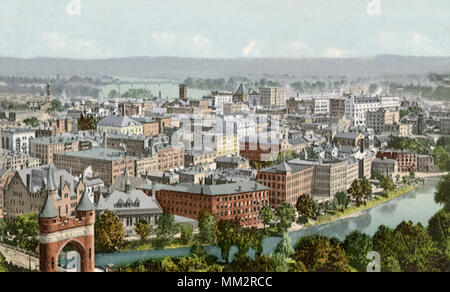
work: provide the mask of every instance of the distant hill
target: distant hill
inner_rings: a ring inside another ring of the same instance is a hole
[[[58,74],[65,76],[73,75],[86,76],[100,76],[104,75],[143,78],[162,78],[182,80],[187,77],[210,78],[237,76],[256,77],[268,76],[281,77],[285,76],[296,77],[308,75],[315,76],[382,77],[382,76],[437,73],[450,73],[450,57],[417,57],[384,55],[370,58],[357,58],[335,59],[320,58],[302,59],[243,58],[231,59],[204,59],[165,57],[137,57],[110,59],[81,60],[76,59],[43,58],[23,59],[0,57],[0,75],[54,76]]]

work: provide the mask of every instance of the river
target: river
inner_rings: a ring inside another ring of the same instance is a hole
[[[434,194],[438,180],[436,179],[428,179],[424,185],[415,190],[398,197],[387,202],[364,211],[362,215],[357,217],[337,220],[326,224],[314,226],[291,232],[290,236],[294,245],[300,237],[308,235],[317,234],[333,237],[343,240],[352,231],[357,230],[370,235],[374,234],[380,225],[388,226],[393,228],[403,221],[411,221],[414,223],[420,223],[427,227],[428,220],[442,207],[434,202]],[[103,267],[110,264],[119,265],[126,264],[145,259],[169,256],[173,257],[180,256],[184,256],[189,254],[191,248],[176,248],[178,249],[160,250],[134,251],[123,252],[112,254],[95,254],[96,266]],[[263,251],[266,254],[273,252],[280,239],[277,237],[269,237],[264,240]],[[206,248],[207,253],[219,257],[220,253],[220,248],[210,246]],[[237,249],[232,249],[230,257],[235,253]]]

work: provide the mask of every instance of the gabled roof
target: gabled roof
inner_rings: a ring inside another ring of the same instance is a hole
[[[99,120],[98,126],[120,127],[127,127],[131,125],[129,124],[141,125],[141,123],[130,118],[126,116],[109,116],[107,117],[106,117],[100,121]]]
[[[247,93],[249,91],[244,87],[245,86],[241,83],[235,93],[235,95],[242,95]]]

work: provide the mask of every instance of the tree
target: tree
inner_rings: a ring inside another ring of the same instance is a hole
[[[194,237],[193,233],[193,229],[192,225],[188,224],[182,224],[181,227],[181,237],[180,237],[182,244],[186,244],[185,245],[192,241]]]
[[[275,253],[283,255],[286,259],[290,257],[290,256],[294,251],[292,244],[291,238],[289,236],[287,232],[283,232],[282,239],[275,249]]]
[[[404,185],[407,184],[409,179],[408,176],[403,176],[402,179],[402,181]]]
[[[316,214],[315,212],[317,208],[317,204],[310,195],[306,194],[302,194],[304,195],[299,196],[296,203],[296,208],[299,214],[307,219],[307,218],[311,218],[315,219],[316,218]]]
[[[114,252],[122,250],[125,246],[125,236],[123,226],[120,221],[115,214],[109,211],[104,211],[100,216],[95,223],[95,249],[100,252]]]
[[[214,244],[216,240],[215,236],[216,220],[211,214],[204,214],[206,215],[199,216],[198,224],[199,230],[199,237],[201,242],[203,243],[210,244]]]
[[[179,225],[175,221],[174,215],[168,213],[164,213],[159,219],[157,223],[157,227],[155,231],[156,235],[156,239],[155,244],[156,247],[161,249],[171,244],[175,235],[179,232]]]
[[[4,242],[7,244],[15,246],[22,249],[36,253],[38,250],[39,241],[38,240],[38,219],[37,214],[33,213],[28,214],[20,215],[15,217],[10,220],[3,221],[2,226],[2,230],[1,234],[3,243]]]
[[[351,201],[351,199],[349,195],[345,192],[341,191],[337,193],[336,192],[335,199],[337,204],[341,207],[341,211],[343,211],[345,209],[347,209]]]
[[[372,198],[372,189],[371,185],[369,181],[365,176],[361,181],[361,185],[363,194],[365,200],[368,200]]]
[[[441,250],[450,252],[450,212],[448,212],[442,209],[436,213],[429,221],[427,230],[433,240]]]
[[[261,211],[261,215],[265,230],[266,226],[271,226],[275,217],[275,213],[271,207],[269,206],[271,205],[265,205],[262,209]]]
[[[437,189],[434,198],[435,202],[439,204],[443,204],[444,205],[444,209],[448,212],[450,212],[450,175],[448,175],[443,178],[440,181],[437,186]]]
[[[448,271],[450,268],[450,263],[449,256],[437,248],[431,237],[423,226],[419,223],[414,225],[412,222],[402,222],[393,230],[382,225],[378,229],[373,238],[373,249],[379,253],[381,257],[381,271],[391,271],[390,268],[399,269],[404,272],[439,271]]]
[[[221,254],[223,259],[227,264],[229,261],[229,253],[232,246],[236,244],[238,235],[241,230],[241,228],[238,220],[218,220],[217,227],[215,231],[215,236],[217,240],[217,244],[221,250]]]
[[[344,243],[344,248],[347,256],[349,260],[349,264],[354,268],[360,272],[365,272],[370,261],[367,258],[368,253],[372,250],[372,238],[368,235],[360,232],[357,229],[346,236]]]
[[[295,220],[295,211],[294,207],[290,204],[286,202],[284,202],[278,207],[277,211],[277,215],[279,219],[278,225],[277,225],[279,233],[280,232],[285,232],[290,228],[292,224]]]
[[[393,191],[395,189],[395,185],[391,177],[389,176],[385,176],[381,179],[380,184],[380,185],[386,192]]]
[[[330,239],[324,236],[316,235],[308,236],[300,238],[294,248],[294,252],[292,258],[296,261],[302,263],[308,272],[347,272],[351,270],[344,250],[340,242],[335,238]]]
[[[364,197],[364,192],[360,180],[354,180],[351,185],[347,192],[356,202],[356,204],[358,207],[362,204]]]
[[[31,117],[33,118],[28,118],[24,120],[25,125],[32,126],[30,127],[35,127],[39,126],[39,120],[35,117]]]
[[[255,241],[254,234],[251,229],[245,228],[241,228],[236,234],[236,242],[235,242],[238,248],[238,251],[237,256],[241,256],[247,254],[250,248],[254,246],[255,246]]]
[[[410,178],[411,180],[415,179],[416,175],[415,177],[415,171],[411,170],[413,171],[410,171]]]
[[[87,130],[92,130],[96,129],[96,121],[94,117],[90,116],[81,114],[79,119],[78,120],[78,130],[84,131]]]
[[[53,99],[50,104],[50,106],[47,111],[49,113],[55,112],[59,112],[63,110],[65,108],[62,105],[61,101],[54,99]]]
[[[143,242],[144,242],[147,237],[151,234],[152,230],[152,229],[149,223],[145,220],[141,219],[135,225],[135,230],[136,234],[140,237],[142,243]]]

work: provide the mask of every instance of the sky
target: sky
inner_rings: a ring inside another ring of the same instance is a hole
[[[233,58],[250,57],[299,58],[320,57],[333,58],[366,57],[387,54],[418,56],[450,56],[450,0],[444,0],[38,0],[0,0],[0,56],[21,58],[48,57],[80,58],[85,59],[145,56],[166,56],[204,58]]]

